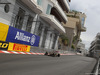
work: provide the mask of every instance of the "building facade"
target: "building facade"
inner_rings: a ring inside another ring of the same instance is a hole
[[[81,42],[78,42],[77,48],[77,52],[80,53],[82,54],[80,55],[86,55],[87,54],[87,50],[85,48],[85,44]]]
[[[90,56],[94,56],[95,57],[96,55],[96,58],[99,54],[100,56],[100,54],[97,53],[100,53],[99,51],[100,49],[100,33],[97,33],[96,37],[95,38],[91,43],[89,50]]]
[[[68,45],[69,48],[67,49],[71,50],[72,43],[75,47],[75,49],[77,49],[77,45],[80,40],[80,38],[81,32],[85,32],[86,31],[86,27],[84,26],[85,24],[86,15],[83,13],[81,12],[71,11],[68,13],[66,13],[68,17],[68,22],[65,24],[63,24],[66,31],[66,34],[69,40],[69,47]]]
[[[24,34],[24,32],[28,34],[29,33],[29,34],[33,34],[41,38],[37,39],[39,40],[38,44],[36,40],[36,42],[38,45],[37,47],[49,49],[58,49],[58,43],[59,35],[63,33],[66,33],[65,29],[62,24],[62,23],[66,24],[68,20],[66,15],[65,12],[67,13],[70,10],[69,5],[70,0],[0,0],[0,23],[2,23],[12,27],[17,28],[14,30],[18,29],[19,31],[21,30]],[[22,35],[29,39],[28,35],[26,37],[25,34]],[[21,33],[18,33],[18,30],[17,32],[21,37]],[[0,39],[1,42],[3,40],[1,39]],[[14,42],[17,43],[21,43],[19,42]],[[19,37],[18,39],[15,41],[18,41]],[[1,37],[2,39],[2,36]]]

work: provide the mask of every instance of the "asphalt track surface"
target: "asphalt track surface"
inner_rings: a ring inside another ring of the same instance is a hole
[[[80,56],[74,56],[76,55],[71,56],[67,56],[55,57],[46,56],[30,55],[24,55],[8,54],[0,54],[0,75],[89,75],[88,72],[89,74],[92,70],[96,62],[96,60],[92,58]]]

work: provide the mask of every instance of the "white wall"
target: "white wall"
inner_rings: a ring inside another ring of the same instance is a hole
[[[49,3],[52,7],[53,5],[53,3],[49,0],[42,0],[43,2],[42,3],[43,13],[47,14],[46,13],[46,11]]]
[[[0,22],[5,24],[10,25],[12,16],[15,3],[16,0],[1,0],[1,3],[8,3],[8,2],[12,4],[9,4],[10,9],[8,13],[5,13],[4,8],[5,4],[0,4]]]

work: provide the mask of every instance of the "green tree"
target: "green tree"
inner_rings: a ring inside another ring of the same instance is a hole
[[[67,46],[68,44],[68,39],[66,35],[60,35],[60,37],[62,40],[63,45]]]
[[[74,49],[75,49],[75,46],[72,44],[71,48]]]

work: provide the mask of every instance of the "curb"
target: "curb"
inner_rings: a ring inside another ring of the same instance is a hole
[[[10,51],[6,51],[0,50],[0,53],[4,53],[11,54],[23,54],[36,55],[44,55],[44,53],[40,52],[42,53],[32,52],[22,52]]]
[[[63,55],[77,55],[73,53],[67,53],[65,54],[60,54]]]
[[[13,54],[23,54],[36,55],[44,55],[46,53],[42,52],[20,52],[12,51],[8,51],[0,50],[0,53]],[[60,54],[63,55],[77,55],[73,53],[67,53],[65,54]]]

